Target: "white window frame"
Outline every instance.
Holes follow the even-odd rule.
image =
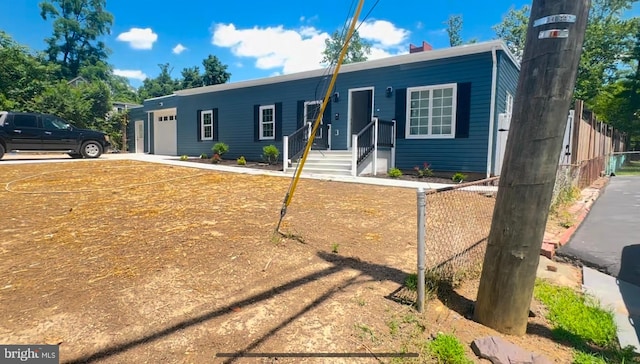
[[[457,112],[457,83],[450,83],[448,84],[444,84],[427,86],[423,86],[407,88],[406,101],[406,112],[405,139],[455,139]],[[433,113],[432,112],[433,104],[432,91],[440,89],[452,89],[452,110],[451,133],[447,134],[431,134]],[[410,134],[411,95],[412,92],[426,91],[427,90],[431,92],[429,102],[428,134],[414,135]]]
[[[215,122],[214,117],[213,110],[203,110],[202,112],[201,110],[200,121],[200,125],[201,131],[200,136],[200,140],[205,141],[214,139],[214,124]],[[204,116],[206,115],[210,115],[211,117],[211,124],[209,125],[205,125],[204,120]],[[206,127],[210,127],[211,129],[211,137],[205,137],[205,133]]]
[[[260,140],[275,140],[276,128],[276,115],[275,104],[270,105],[263,105],[259,107],[259,132]],[[263,111],[268,109],[272,109],[273,120],[268,122],[263,121]],[[273,136],[264,136],[264,128],[265,124],[273,124]]]
[[[507,92],[505,104],[505,112],[508,116],[509,117],[511,116],[513,111],[513,107],[514,99],[512,94],[508,92]]]

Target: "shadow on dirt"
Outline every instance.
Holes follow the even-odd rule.
[[[171,335],[177,332],[216,318],[232,313],[234,308],[250,306],[309,283],[348,269],[360,271],[361,273],[333,287],[310,303],[297,313],[283,320],[281,324],[273,328],[245,348],[235,353],[227,353],[229,358],[225,363],[232,363],[260,345],[274,334],[328,299],[335,293],[353,283],[359,278],[366,276],[371,281],[391,281],[401,285],[408,274],[400,270],[373,263],[364,262],[356,259],[318,251],[317,256],[333,265],[325,269],[294,280],[282,285],[209,312],[191,318],[152,333],[127,342],[114,345],[89,355],[64,362],[69,364],[84,363],[90,363],[111,357]]]

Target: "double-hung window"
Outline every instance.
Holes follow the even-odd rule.
[[[259,132],[260,140],[275,140],[275,105],[264,105],[259,107]]]
[[[406,138],[455,138],[457,84],[441,85],[407,88],[407,117]]]
[[[213,140],[214,136],[214,127],[213,129],[214,117],[213,110],[206,110],[201,112],[201,140]]]

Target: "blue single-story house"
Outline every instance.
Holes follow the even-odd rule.
[[[501,125],[499,120],[509,120],[519,72],[519,64],[502,41],[492,41],[436,50],[427,50],[376,60],[342,65],[312,148],[322,150],[322,155],[347,155],[348,170],[360,174],[372,171],[361,166],[373,157],[374,170],[382,171],[391,166],[410,170],[427,162],[436,171],[457,171],[493,175],[500,173],[506,137],[501,135],[509,124]],[[308,122],[314,121],[332,75],[332,69],[320,69],[311,71],[253,80],[215,85],[177,91],[173,94],[146,100],[141,108],[130,109],[129,150],[140,153],[199,156],[202,152],[211,156],[211,148],[217,142],[227,143],[230,148],[224,158],[236,158],[242,155],[248,160],[261,160],[263,146],[274,144],[282,151],[285,168],[296,161],[309,134]]]

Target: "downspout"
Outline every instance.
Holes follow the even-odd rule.
[[[490,109],[489,132],[488,139],[487,165],[486,172],[486,178],[491,178],[491,172],[493,149],[493,145],[495,114],[496,93],[497,75],[497,62],[496,47],[494,46],[491,51],[492,53],[492,59],[493,63],[492,70],[491,96]]]

